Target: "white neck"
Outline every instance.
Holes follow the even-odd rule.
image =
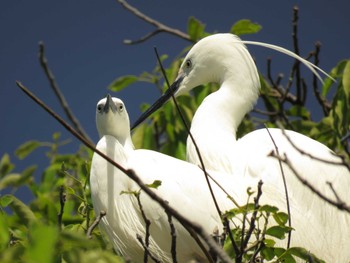
[[[236,133],[239,125],[244,117],[253,107],[258,97],[258,91],[259,87],[255,82],[248,79],[243,79],[239,81],[226,80],[221,86],[219,90],[207,96],[200,106],[198,108],[193,118],[191,126],[191,131],[195,138],[197,137],[210,136],[218,136],[223,133],[230,133],[233,139],[236,140]]]

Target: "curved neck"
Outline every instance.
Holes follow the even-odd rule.
[[[236,133],[239,125],[244,117],[253,107],[258,97],[258,87],[254,82],[247,80],[237,81],[232,81],[229,79],[222,84],[219,90],[207,96],[197,110],[193,118],[191,126],[191,131],[195,137],[208,135],[208,137],[217,136],[220,134],[227,133],[231,134],[232,138],[236,141]]]
[[[260,81],[256,66],[249,52],[245,47],[237,46],[232,52],[231,56],[223,58],[220,65],[212,69],[216,76],[220,85],[219,90],[207,96],[197,110],[193,118],[191,128],[194,132],[201,127],[201,131],[198,130],[198,134],[203,133],[203,126],[210,132],[221,133],[231,133],[236,140],[236,133],[239,125],[246,114],[252,109],[258,98],[260,86]],[[214,134],[208,134],[208,138]]]

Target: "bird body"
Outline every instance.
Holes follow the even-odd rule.
[[[100,101],[97,106],[96,121],[101,138],[97,145],[97,149],[104,153],[126,168],[131,169],[139,176],[144,183],[150,185],[156,180],[161,181],[161,185],[154,191],[180,213],[198,224],[210,234],[216,231],[222,233],[223,226],[210,194],[203,171],[197,166],[157,152],[143,149],[135,150],[131,142],[128,116],[124,104],[120,99],[108,97]],[[95,213],[105,210],[106,214],[101,223],[101,227],[107,234],[115,250],[135,262],[143,262],[144,254],[144,249],[137,239],[138,234],[145,241],[146,225],[140,207],[134,194],[139,191],[139,187],[126,175],[95,153],[92,160],[90,179],[92,197]],[[172,262],[171,245],[171,232],[167,214],[161,206],[141,191],[140,196],[140,201],[147,219],[151,222],[150,227],[149,252],[162,262]],[[207,262],[205,255],[187,231],[177,220],[173,220],[176,231],[176,253],[178,262],[189,262],[194,259],[200,262]],[[210,172],[220,185],[227,189],[239,204],[245,204],[247,198],[246,187],[257,187],[248,183],[233,192],[235,182],[229,176],[216,172]],[[235,206],[223,191],[212,180],[211,183],[215,196],[223,212]]]
[[[350,215],[323,201],[297,179],[292,169],[275,158],[269,153],[274,152],[282,158],[287,157],[299,175],[313,185],[320,192],[332,200],[337,201],[336,193],[343,202],[350,203],[350,174],[346,167],[340,164],[340,158],[336,157],[332,151],[322,144],[303,135],[292,131],[283,131],[279,129],[263,129],[252,132],[237,140],[236,135],[237,129],[245,115],[252,109],[258,99],[260,84],[258,72],[253,60],[243,43],[239,38],[231,34],[215,34],[201,40],[193,46],[186,56],[179,70],[178,76],[174,83],[161,98],[156,102],[142,115],[137,123],[144,119],[168,100],[171,94],[178,96],[197,86],[211,82],[215,82],[221,85],[219,89],[206,97],[195,113],[191,125],[191,133],[198,147],[206,169],[215,170],[225,172],[235,180],[243,185],[245,181],[254,181],[263,180],[265,189],[275,189],[276,194],[265,194],[265,201],[282,209],[286,208],[286,197],[280,189],[284,189],[282,174],[286,177],[287,188],[289,195],[292,228],[291,246],[302,246],[328,262],[350,262],[350,256],[350,222]],[[189,162],[200,165],[199,158],[192,140],[188,137],[187,144],[187,158]],[[327,162],[314,159],[311,155]],[[241,184],[236,184],[237,191]],[[305,155],[300,149],[310,155]],[[332,164],[328,162],[334,162],[339,164]],[[327,182],[331,183],[333,190]]]

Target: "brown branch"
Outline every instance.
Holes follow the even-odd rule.
[[[49,81],[51,87],[59,101],[61,106],[63,109],[66,115],[73,125],[76,130],[89,141],[92,142],[92,141],[84,130],[76,117],[75,117],[68,104],[56,81],[54,76],[48,65],[48,61],[46,57],[45,56],[45,47],[43,42],[39,42],[39,58],[40,64],[44,71]]]
[[[288,190],[286,179],[283,168],[281,160],[279,160],[279,164],[282,177],[283,181],[284,188],[285,192],[286,202],[288,214],[288,221],[290,229],[293,229],[292,228],[291,215]],[[269,136],[273,143],[275,148],[276,154],[276,155],[280,156],[279,152],[278,147],[269,130],[267,126],[265,126],[266,129],[269,135]],[[287,247],[288,248],[290,248],[291,236],[292,233],[291,230],[290,230],[288,234]]]
[[[307,187],[314,193],[318,196],[323,200],[332,205],[336,207],[340,210],[346,211],[346,212],[350,213],[350,206],[345,203],[346,202],[340,201],[335,201],[329,198],[323,194],[317,189],[308,181],[299,174],[294,167],[288,158],[286,154],[284,154],[284,157],[279,156],[275,155],[272,151],[271,156],[281,160],[283,162],[288,166],[300,182]]]
[[[349,164],[345,162],[345,160],[343,156],[337,155],[331,151],[329,152],[332,154],[337,157],[341,160],[340,162],[332,161],[320,158],[313,155],[305,151],[296,145],[292,140],[286,133],[285,130],[281,124],[277,122],[277,126],[281,129],[282,133],[291,145],[294,148],[301,154],[309,157],[312,159],[325,163],[335,165],[340,165],[345,166],[350,172],[350,166]]]
[[[324,116],[328,116],[331,109],[331,104],[326,100],[327,99],[322,97],[318,87],[318,80],[316,75],[313,75],[313,89],[315,96],[317,100],[321,106],[324,114]],[[313,54],[314,56],[314,65],[318,66],[319,62],[319,56],[321,45],[321,43],[320,42],[316,42],[315,45],[315,50]]]
[[[61,124],[65,128],[79,140],[90,149],[99,155],[111,164],[127,175],[130,179],[134,181],[141,189],[164,209],[180,222],[186,229],[190,229],[191,236],[194,232],[197,234],[204,240],[209,248],[215,252],[220,259],[224,262],[230,263],[232,262],[228,255],[221,248],[213,239],[201,226],[196,223],[191,221],[182,215],[175,209],[168,204],[165,200],[160,197],[142,182],[142,180],[137,176],[133,170],[126,169],[109,157],[100,151],[91,143],[84,137],[73,128],[66,122],[56,113],[51,109],[37,97],[33,94],[23,85],[18,81],[16,81],[17,86],[36,103],[40,106]],[[203,252],[207,254],[205,250]]]
[[[298,30],[299,8],[296,6],[294,6],[293,11],[293,18],[292,23],[293,29],[292,33],[294,50],[295,54],[299,55],[300,54],[299,50],[298,35],[297,37]],[[300,103],[305,100],[305,94],[302,93],[301,83],[300,68],[300,62],[301,61],[295,60],[292,71],[292,77],[293,73],[295,73],[296,79],[296,86],[297,92],[296,98],[297,96],[297,101]]]
[[[146,15],[128,3],[124,0],[117,0],[122,6],[125,9],[146,22],[156,27],[156,30],[139,39],[134,41],[130,40],[124,40],[125,45],[126,44],[136,44],[141,43],[149,39],[155,35],[159,33],[164,32],[174,35],[188,41],[193,42],[188,34],[185,33],[177,29],[167,26],[160,22]]]
[[[156,263],[161,263],[161,261],[154,256],[149,250],[149,247],[146,245],[145,245],[141,236],[142,235],[136,234],[136,238],[139,242],[145,251],[145,255],[147,255],[150,256],[151,259]],[[147,263],[147,257],[145,256],[144,258],[144,263]]]
[[[140,196],[141,192],[139,190],[135,195],[137,199],[138,204],[141,212],[142,217],[145,223],[145,241],[144,245],[146,249],[145,248],[144,259],[144,263],[146,263],[148,260],[148,256],[152,256],[149,253],[149,247],[150,229],[151,221],[147,218],[142,205],[141,202]]]
[[[169,225],[170,226],[171,242],[171,251],[172,259],[173,263],[177,263],[176,248],[176,237],[177,239],[176,230],[172,220],[172,216],[171,215],[167,213]]]
[[[255,228],[255,223],[257,219],[257,215],[259,207],[260,207],[259,202],[261,196],[263,192],[262,191],[262,187],[263,183],[262,180],[259,180],[257,188],[258,189],[257,194],[257,195],[254,199],[254,211],[252,215],[249,228],[247,234],[244,239],[243,242],[242,249],[242,253],[243,253],[248,243]],[[242,255],[243,257],[243,254]]]
[[[88,229],[86,234],[89,239],[93,238],[92,237],[92,233],[93,231],[98,225],[102,219],[106,214],[106,212],[102,210],[96,218],[95,220]]]

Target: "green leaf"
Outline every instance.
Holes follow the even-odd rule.
[[[2,157],[0,161],[0,178],[4,177],[6,175],[11,172],[14,168],[14,165],[11,163],[9,155],[6,152]]]
[[[5,213],[0,213],[0,234],[1,232],[0,239],[0,251],[2,251],[8,247],[10,238],[10,235],[8,227],[7,219]]]
[[[29,141],[19,146],[19,147],[15,152],[16,156],[20,159],[23,159],[36,149],[41,146],[41,143],[38,141]]]
[[[350,60],[348,60],[345,66],[343,73],[342,79],[343,87],[346,98],[346,99],[349,103],[350,93]]]
[[[24,256],[27,262],[34,262],[41,263],[54,262],[54,259],[57,257],[56,252],[56,244],[58,241],[58,228],[55,226],[51,226],[40,224],[34,224],[32,228],[31,227],[31,232],[29,246]]]
[[[278,208],[274,206],[268,205],[264,205],[260,207],[259,210],[261,211],[270,212],[268,213],[273,213],[273,214],[277,212],[278,212]]]
[[[283,212],[279,212],[275,214],[273,214],[273,217],[278,224],[281,225],[285,225],[288,221],[289,217],[287,216],[289,215]]]
[[[307,250],[303,248],[299,247],[291,247],[293,248],[289,248],[288,251],[289,253],[299,258],[306,260],[308,262],[316,262],[314,263],[325,262],[319,259],[314,255]],[[311,259],[312,257],[312,261],[310,261]]]
[[[263,241],[266,247],[274,247],[276,243],[276,241],[272,239],[264,239],[264,241]]]
[[[336,67],[333,68],[329,74],[332,78],[336,79],[340,77],[348,61],[346,60],[342,60],[344,61],[339,62]],[[325,79],[324,84],[322,88],[322,96],[325,97],[334,83],[334,81],[330,78],[329,77]]]
[[[187,27],[187,31],[192,41],[198,41],[203,35],[205,27],[205,25],[201,22],[195,18],[191,16],[188,21]]]
[[[151,188],[158,189],[159,185],[160,187],[162,182],[160,180],[156,180],[151,184],[144,184],[148,187]]]
[[[0,180],[0,190],[1,190],[7,187],[14,187],[18,186],[18,182],[19,182],[21,178],[21,174],[15,173],[11,173],[13,174],[9,174]]]
[[[263,255],[264,259],[268,260],[272,260],[275,256],[274,249],[271,247],[264,247],[262,250],[261,254]]]
[[[239,36],[245,34],[253,34],[259,32],[262,28],[262,26],[247,19],[243,19],[238,21],[231,27],[231,31],[230,32],[234,34]]]
[[[1,197],[0,200],[0,205],[3,207],[7,207],[13,200],[14,196],[12,195],[5,195]]]
[[[10,186],[13,187],[18,187],[26,183],[32,178],[33,178],[33,174],[36,169],[36,166],[34,165],[27,168],[20,174],[17,173],[9,174],[0,180],[0,190]]]
[[[276,226],[272,226],[266,230],[266,235],[269,235],[275,237],[279,239],[284,239],[286,234],[288,233],[290,229],[288,227]]]
[[[134,75],[125,75],[127,76],[122,76],[113,81],[108,87],[108,89],[112,90],[112,91],[116,92],[120,91],[131,84],[137,81],[138,81],[138,77]]]
[[[16,197],[12,196],[12,200],[8,205],[12,210],[18,217],[21,222],[25,225],[29,225],[37,220],[34,214],[30,208],[28,206],[18,199]]]

